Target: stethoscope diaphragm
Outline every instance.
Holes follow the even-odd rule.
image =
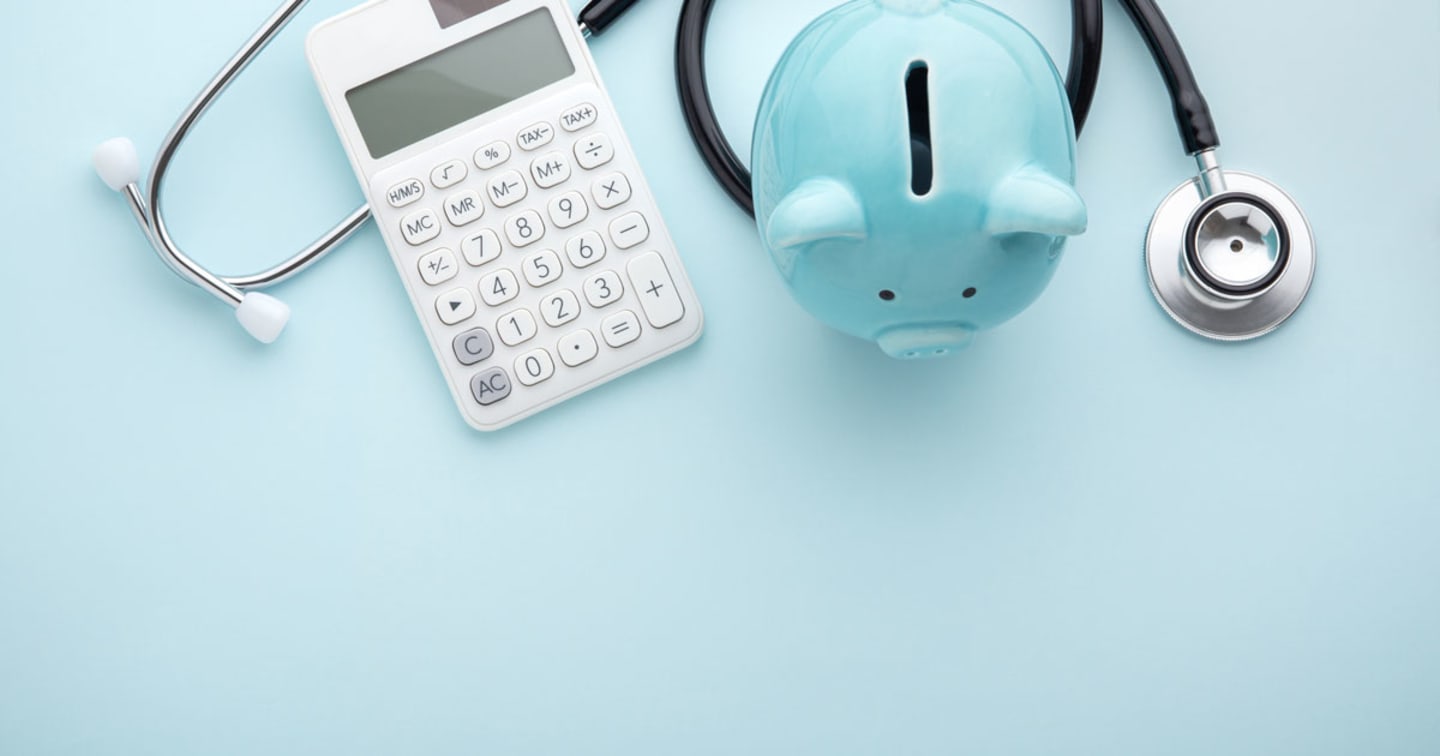
[[[1163,201],[1151,222],[1146,243],[1146,260],[1152,291],[1163,309],[1182,326],[1199,335],[1223,341],[1239,341],[1257,338],[1275,330],[1296,312],[1310,288],[1315,268],[1315,242],[1307,220],[1294,200],[1273,183],[1252,174],[1224,170],[1223,191],[1206,197],[1204,177],[1193,178],[1180,186]]]

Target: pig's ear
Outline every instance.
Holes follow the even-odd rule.
[[[985,220],[985,231],[991,234],[1034,233],[1056,236],[1071,236],[1083,233],[1088,225],[1086,206],[1072,186],[1037,167],[1026,166],[1007,177],[991,193]]]
[[[867,233],[863,206],[847,185],[833,179],[819,178],[806,181],[784,197],[764,224],[764,233],[768,246],[773,250],[788,250],[813,242],[832,239],[865,240]]]

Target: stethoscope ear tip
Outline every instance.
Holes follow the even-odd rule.
[[[236,308],[236,317],[241,326],[254,338],[261,343],[269,344],[278,339],[288,323],[291,313],[289,306],[274,297],[258,292],[247,292]]]
[[[130,184],[138,183],[140,176],[140,164],[137,150],[133,142],[128,138],[118,137],[106,141],[97,146],[92,156],[92,162],[96,172],[105,184],[114,191],[120,191]]]

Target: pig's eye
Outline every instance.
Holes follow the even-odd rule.
[[[881,300],[889,302],[894,300],[896,296],[895,292],[887,289],[879,292],[879,296]]]
[[[971,287],[966,289],[962,292],[962,296],[967,299],[972,298],[978,293],[976,288]]]

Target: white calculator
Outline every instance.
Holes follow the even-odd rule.
[[[579,29],[562,0],[377,0],[321,24],[311,33],[306,47],[317,82],[399,272],[465,420],[479,430],[496,430],[694,343],[702,332],[703,313]]]

